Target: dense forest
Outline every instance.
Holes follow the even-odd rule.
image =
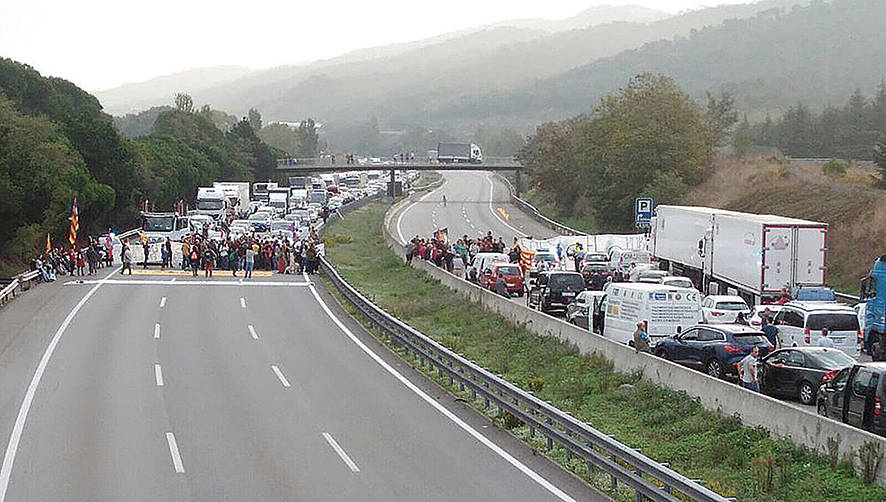
[[[16,267],[40,251],[48,233],[55,244],[66,242],[67,220],[74,197],[79,201],[81,235],[98,233],[109,228],[122,229],[137,224],[139,203],[146,199],[153,201],[158,210],[170,210],[177,199],[193,200],[197,186],[220,179],[247,180],[272,176],[280,152],[260,140],[248,118],[235,123],[228,132],[221,130],[212,120],[219,115],[207,106],[197,110],[189,96],[177,95],[175,106],[160,110],[154,119],[151,133],[135,139],[126,138],[117,130],[111,117],[103,112],[97,99],[66,80],[44,77],[29,66],[0,57],[0,224],[0,268]]]

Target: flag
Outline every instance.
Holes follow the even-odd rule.
[[[521,245],[520,250],[520,265],[524,272],[524,274],[528,272],[531,268],[533,257],[535,253],[533,250],[524,248]]]
[[[51,242],[50,235],[51,234],[47,233],[46,242],[46,249],[45,249],[47,253],[51,252],[52,247],[51,246]]]
[[[69,238],[69,242],[73,247],[77,240],[77,235],[79,228],[79,214],[77,201],[75,196],[72,205],[71,214],[69,218],[70,223]]]
[[[446,244],[448,240],[448,228],[439,229],[434,231],[433,236],[434,240],[439,242],[443,244]]]

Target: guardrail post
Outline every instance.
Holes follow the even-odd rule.
[[[484,398],[484,409],[489,407],[490,403],[488,398],[489,397],[485,395]],[[489,385],[488,382],[484,382],[484,386],[487,390],[489,389]]]
[[[547,436],[547,450],[550,451],[553,449],[553,439],[549,436]],[[546,421],[547,425],[552,425],[553,423],[552,419],[549,416]]]
[[[590,476],[596,471],[596,467],[591,460],[587,460],[587,465],[588,475]],[[592,441],[588,440],[587,443],[588,447],[592,450],[594,449]]]
[[[666,493],[670,495],[672,495],[672,490],[671,486],[666,483],[663,484],[662,490]],[[669,462],[661,462],[660,464],[661,466],[666,468],[670,468],[670,466]]]

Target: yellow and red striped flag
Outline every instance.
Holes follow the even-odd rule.
[[[69,238],[69,242],[73,247],[77,240],[77,235],[79,228],[79,214],[77,200],[75,196],[72,206],[71,213],[69,219],[70,223]]]
[[[51,244],[51,240],[50,235],[51,234],[47,233],[46,242],[46,250],[45,248],[46,253],[52,252],[51,251],[52,249]]]

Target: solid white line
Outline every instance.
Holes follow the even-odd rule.
[[[489,198],[488,204],[490,212],[503,224],[515,232],[520,236],[524,237],[528,235],[507,223],[504,219],[500,217],[498,213],[494,210],[493,205],[494,184],[491,178],[491,175],[487,175],[486,178],[490,185]]]
[[[406,212],[408,211],[419,202],[423,201],[431,195],[444,187],[448,181],[444,178],[443,184],[439,187],[429,192],[417,200],[408,205],[398,216],[396,226],[398,235],[400,239],[401,244],[405,245],[407,241],[404,236],[402,231],[401,226],[402,219]]]
[[[61,337],[75,316],[87,301],[107,279],[123,267],[119,267],[110,273],[87,292],[68,314],[50,341],[34,373],[21,404],[8,442],[0,472],[0,502],[5,501],[12,470],[25,423],[35,394],[47,366]]]
[[[258,336],[253,326],[254,325],[248,325],[248,330],[250,334],[253,339],[258,340]]]
[[[175,286],[202,286],[206,285],[213,286],[269,286],[292,287],[305,287],[310,284],[306,282],[280,281],[249,281],[245,282],[237,281],[194,281],[178,282],[158,280],[127,280],[110,280],[106,281],[98,280],[68,281],[64,285],[90,285],[100,283],[110,285],[152,285]]]
[[[289,382],[283,374],[281,370],[276,365],[272,365],[271,367],[273,371],[276,375],[280,381],[282,383],[283,387],[287,388],[291,387]]]
[[[167,298],[165,296],[161,298],[159,306],[161,308],[165,307],[166,302]]]
[[[561,500],[565,502],[576,502],[573,498],[558,488],[473,428],[419,388],[381,358],[353,334],[334,314],[318,294],[313,284],[309,289],[322,308],[334,323],[362,350],[390,374],[434,408],[474,438]]]
[[[246,308],[246,303],[245,298],[241,297],[240,300],[241,309],[242,308]]]
[[[167,432],[166,437],[168,445],[172,459],[174,467],[176,473],[183,473],[185,472],[180,454],[176,440],[174,434],[171,432]]]
[[[322,435],[333,449],[339,456],[349,468],[352,472],[356,473],[360,471],[358,467],[354,461],[350,458],[344,450],[335,440],[329,433],[323,431]]]
[[[159,339],[160,337],[160,325],[161,324],[157,323],[154,328],[154,339]]]
[[[164,386],[164,382],[162,373],[162,369],[160,364],[154,364],[156,386],[161,387],[159,386]]]

